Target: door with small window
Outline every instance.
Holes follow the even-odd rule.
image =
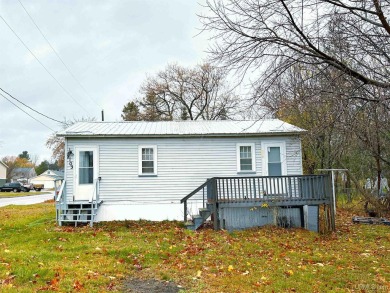
[[[75,170],[74,187],[75,185],[74,194],[74,200],[89,200],[94,193],[95,183],[98,176],[98,151],[97,147],[76,147],[75,152],[75,162],[74,166]]]
[[[265,188],[267,193],[277,195],[284,194],[287,192],[284,180],[279,177],[282,176],[287,175],[286,152],[286,147],[284,142],[265,142],[262,144],[263,160],[263,176],[268,176],[273,177],[266,180]]]

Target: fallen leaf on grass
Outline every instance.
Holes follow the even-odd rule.
[[[0,284],[3,285],[8,285],[10,284],[13,285],[11,284],[12,280],[17,276],[13,275],[10,275],[4,280],[2,280]]]
[[[59,280],[56,278],[52,279],[49,283],[49,285],[54,286],[52,287],[56,287],[58,284]]]
[[[73,283],[73,289],[78,290],[79,290],[83,289],[83,285],[77,280]]]

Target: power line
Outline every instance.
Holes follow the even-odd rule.
[[[36,56],[28,47],[24,42],[17,34],[12,28],[0,14],[0,17],[8,27],[14,34],[24,46],[30,53],[38,62],[45,70],[57,83],[72,100],[77,104],[88,114],[90,113],[72,96],[69,91],[65,89],[63,85],[55,78],[53,74],[49,72],[49,71],[43,64]]]
[[[49,129],[54,132],[54,130],[48,126],[44,124],[44,123],[37,119],[21,108],[16,104],[9,99],[4,95],[1,92],[0,95],[2,96],[8,101],[16,107],[22,111],[36,121],[45,127]]]
[[[20,4],[29,17],[32,22],[38,30],[42,36],[46,41],[52,50],[64,66],[72,77],[78,84],[83,90],[90,100],[96,104],[97,106],[101,108],[101,107],[89,94],[85,88],[72,72],[69,67],[68,67],[60,56],[57,52],[43,33],[35,21],[29,13],[25,7],[20,0],[18,0]]]
[[[23,105],[33,111],[40,115],[45,117],[49,119],[62,124],[67,124],[63,122],[50,117],[34,109],[23,102],[16,98],[6,91],[4,90],[0,87],[0,90],[5,93],[9,96]]]

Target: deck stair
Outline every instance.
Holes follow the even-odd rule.
[[[87,202],[89,201],[73,201],[73,202],[62,204],[57,205],[57,220],[60,226],[66,223],[69,224],[74,224],[75,227],[79,224],[88,224],[88,223],[92,226],[94,221],[97,214],[97,211],[102,201],[96,202],[98,201]]]
[[[205,223],[207,219],[211,216],[212,212],[212,207],[210,206],[207,207],[209,208],[201,208],[199,209],[199,213],[198,215],[194,215],[192,216],[192,220],[185,223],[185,225],[188,230],[192,230],[194,231],[198,229],[199,227]]]
[[[99,199],[99,183],[101,179],[100,176],[95,182],[94,188],[88,200],[68,200],[66,193],[66,180],[62,181],[57,185],[57,182],[55,185],[54,195],[56,204],[56,219],[59,226],[61,226],[64,224],[73,224],[75,227],[79,224],[88,224],[92,227],[95,221],[99,207],[103,202],[103,201]]]

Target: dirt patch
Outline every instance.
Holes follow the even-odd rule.
[[[173,282],[166,281],[162,281],[154,279],[129,279],[124,282],[123,286],[124,292],[145,293],[176,293],[184,289]]]

